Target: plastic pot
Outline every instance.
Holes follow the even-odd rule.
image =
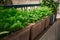
[[[52,14],[50,17],[50,24],[51,26],[54,22],[55,18],[55,14]]]

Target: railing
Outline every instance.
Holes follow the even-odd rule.
[[[28,7],[39,6],[41,5],[39,4],[21,4],[19,5],[4,5],[4,7],[10,7],[19,8]]]
[[[35,8],[41,5],[42,4],[21,4],[19,5],[4,5],[5,8],[9,8],[14,7],[15,8],[19,8],[23,10],[26,9],[30,9]]]

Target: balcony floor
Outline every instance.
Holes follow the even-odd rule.
[[[36,39],[34,40],[60,40],[60,14],[57,14],[57,18],[56,16],[57,19],[55,23],[51,26],[50,27],[43,35],[44,36],[40,36]],[[39,39],[39,37],[40,37],[40,38]]]

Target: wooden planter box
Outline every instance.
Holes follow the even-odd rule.
[[[30,40],[34,40],[36,36],[37,37],[44,29],[45,23],[45,19],[42,20],[34,24],[31,30],[31,36]]]
[[[44,29],[44,28],[48,26],[49,24],[49,17],[47,17],[45,18],[44,19],[37,22],[33,24],[33,23],[30,25],[29,25],[25,28],[16,32],[11,34],[1,40],[34,40],[36,36],[37,37]]]
[[[56,21],[57,13],[57,9],[54,13],[55,17],[54,16],[54,21]]]
[[[50,21],[50,16],[47,16],[45,19],[45,28],[48,28]]]
[[[6,37],[1,40],[29,40],[30,32],[30,28],[31,30],[32,25],[30,25],[25,28],[21,30],[17,31],[17,32],[7,36],[8,37]]]

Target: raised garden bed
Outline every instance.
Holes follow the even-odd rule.
[[[36,36],[37,37],[44,29],[45,23],[45,19],[41,20],[33,25],[33,26],[31,30],[31,40],[34,40]]]
[[[0,22],[0,25],[1,27],[0,27],[1,29],[0,29],[0,32],[4,32],[4,31],[7,31],[10,32],[8,33],[8,36],[5,36],[2,40],[29,40],[31,38],[31,40],[34,40],[34,38],[43,31],[45,26],[48,26],[48,24],[47,23],[49,23],[49,17],[46,17],[47,16],[51,15],[50,13],[52,13],[51,8],[48,8],[48,7],[39,7],[40,8],[32,9],[28,11],[28,10],[16,10],[15,8],[7,8],[7,9],[4,9],[2,8],[2,10],[0,11],[1,12],[1,15],[2,15],[0,19],[2,19],[0,20],[1,22]],[[28,25],[28,24],[31,24],[31,25]],[[3,30],[3,29],[5,29]],[[9,34],[9,33],[11,33]],[[42,10],[43,9],[43,10]],[[3,11],[2,10],[3,10]],[[6,14],[5,14],[6,13]],[[14,13],[14,14],[13,14]],[[46,18],[45,17],[46,17]],[[1,20],[2,20],[2,21]],[[40,20],[40,21],[39,21]],[[32,24],[31,23],[32,23]],[[46,24],[45,23],[46,23]],[[28,26],[27,25],[28,25]]]
[[[30,28],[31,30],[32,25],[30,25],[25,28],[16,32],[9,35],[3,38],[2,40],[29,40],[30,32]]]

